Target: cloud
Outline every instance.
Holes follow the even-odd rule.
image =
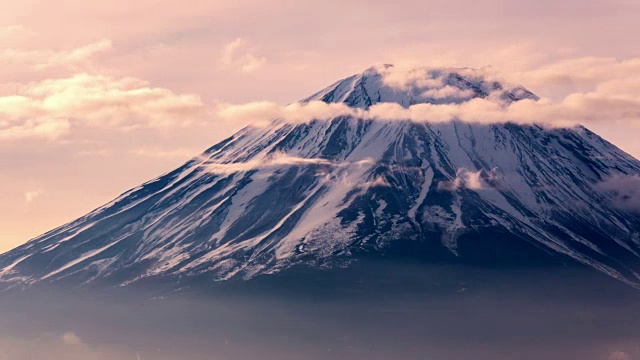
[[[404,90],[409,90],[413,88],[440,88],[445,86],[443,76],[442,76],[431,71],[428,68],[405,64],[403,65],[397,65],[392,67],[388,66],[377,66],[377,69],[383,73],[382,79],[385,84],[392,87]]]
[[[113,151],[109,149],[92,149],[90,150],[81,150],[76,153],[80,156],[101,156],[101,157],[113,155]]]
[[[617,351],[613,352],[609,355],[608,360],[632,360],[632,357],[626,353],[621,351]]]
[[[469,89],[460,89],[458,79],[450,76],[453,73],[463,76],[465,80],[484,87],[484,82],[491,84],[491,80],[496,80],[489,77],[496,77],[496,75],[482,69],[460,68],[455,68],[444,66],[423,66],[415,64],[402,64],[393,66],[385,65],[381,65],[375,66],[376,70],[381,74],[383,83],[392,88],[405,91],[423,91],[422,96],[433,99],[460,98],[469,98],[475,94]],[[493,90],[490,87],[485,90]]]
[[[368,165],[373,163],[372,159],[368,158],[358,161],[352,162],[348,161],[340,162],[335,162],[327,159],[319,158],[303,158],[279,152],[260,159],[253,159],[246,162],[224,163],[203,163],[201,166],[207,169],[208,172],[219,174],[229,174],[266,168],[270,168],[294,166],[308,166],[312,165],[334,167],[359,166],[357,167]]]
[[[221,174],[229,174],[254,170],[264,168],[294,166],[319,165],[331,166],[333,163],[327,159],[315,158],[304,158],[288,155],[284,153],[277,153],[262,159],[256,159],[245,162],[227,163],[218,164],[212,163],[204,163],[202,166],[212,173]]]
[[[255,54],[255,49],[249,47],[247,41],[242,38],[238,38],[225,45],[221,53],[221,62],[224,69],[232,69],[247,73],[255,72],[264,66],[268,62],[264,56],[259,56]]]
[[[409,84],[422,92],[422,95],[432,99],[449,99],[443,103],[421,103],[405,107],[395,103],[378,103],[365,110],[351,108],[341,103],[328,104],[318,101],[281,106],[271,102],[257,102],[238,105],[218,104],[218,115],[226,121],[266,125],[277,118],[289,122],[306,122],[333,118],[339,116],[349,116],[366,119],[390,120],[405,120],[434,123],[456,120],[465,122],[490,124],[498,123],[536,124],[554,127],[570,127],[580,124],[585,125],[611,123],[640,125],[640,92],[635,92],[636,82],[610,82],[601,86],[600,90],[610,87],[624,87],[629,91],[615,93],[600,91],[572,93],[557,101],[547,98],[522,100],[508,103],[492,94],[485,98],[471,98],[471,91],[444,84],[440,75],[425,75],[419,72],[420,76],[413,72],[394,71],[385,76],[386,81],[401,90]],[[461,69],[475,78],[484,72],[480,71]]]
[[[391,185],[384,176],[376,176],[375,178],[365,183],[364,187],[368,188],[377,187],[391,187]]]
[[[640,212],[640,175],[636,175],[632,176],[614,176],[601,182],[595,186],[597,189],[607,194],[611,205],[623,211]]]
[[[72,332],[66,332],[61,336],[61,340],[63,344],[68,345],[82,345],[83,343],[81,339],[76,333]]]
[[[69,131],[70,125],[68,121],[63,119],[49,118],[42,118],[40,119],[21,119],[21,121],[0,121],[0,140],[6,139],[13,140],[17,139],[34,138],[56,139]]]
[[[96,55],[112,49],[112,44],[111,40],[104,40],[65,52],[60,52],[52,54],[46,63],[43,64],[35,69],[56,66],[64,66],[85,64]]]
[[[372,106],[367,110],[355,109],[341,103],[326,103],[319,101],[313,101],[304,104],[298,103],[282,106],[267,102],[250,103],[236,106],[227,104],[218,105],[218,116],[228,122],[252,123],[257,126],[265,126],[276,120],[304,123],[314,120],[326,120],[340,116],[347,116],[371,120],[400,121],[407,120],[416,122],[439,123],[457,120],[470,123],[494,124],[499,123],[536,124],[558,127],[571,126],[586,122],[581,120],[609,120],[614,114],[608,114],[606,118],[598,117],[593,113],[582,113],[587,110],[598,111],[598,105],[609,102],[616,103],[616,99],[591,98],[586,96],[573,98],[562,104],[555,104],[545,100],[523,100],[506,105],[488,99],[476,98],[457,104],[433,104],[423,103],[410,106],[406,108],[396,103],[379,103]],[[620,116],[615,119],[634,119],[636,103],[626,103],[622,100],[620,106],[626,105],[628,112],[619,107]]]
[[[196,95],[176,94],[167,89],[152,86],[146,82],[135,78],[117,78],[101,75],[82,73],[67,78],[49,79],[27,85],[16,95],[0,97],[0,139],[16,139],[29,137],[56,138],[68,132],[72,126],[88,126],[102,128],[119,128],[128,129],[140,127],[161,128],[180,126],[204,120],[208,113],[208,109]]]
[[[32,138],[47,139],[57,139],[73,130],[88,126],[100,128],[117,128],[129,130],[133,128],[170,128],[204,120],[210,113],[210,107],[205,106],[199,96],[188,94],[179,94],[163,87],[153,86],[148,82],[134,77],[116,76],[96,64],[97,55],[113,50],[113,43],[106,39],[78,47],[63,50],[31,49],[26,45],[16,44],[0,48],[0,71],[10,80],[0,84],[0,141]],[[7,37],[31,32],[20,25],[0,29],[0,43]]]
[[[133,78],[115,78],[103,75],[85,74],[76,75],[70,78],[47,80],[27,87],[23,92],[41,111],[72,119],[80,119],[98,126],[134,126],[138,125],[155,126],[168,126],[187,123],[194,120],[194,115],[201,115],[204,108],[199,96],[184,94],[176,94],[168,89],[153,87],[145,81]]]
[[[422,96],[435,99],[447,99],[451,98],[456,99],[469,99],[474,96],[474,92],[468,89],[464,90],[448,85],[445,86],[425,91]]]
[[[572,94],[559,102],[523,96],[524,100],[508,102],[503,99],[504,89],[493,86],[498,81],[512,92],[526,92],[521,87],[514,86],[485,70],[418,67],[394,67],[385,65],[375,68],[381,75],[383,86],[380,91],[390,92],[392,98],[396,92],[405,93],[409,96],[421,98],[425,101],[406,107],[394,102],[386,103],[377,103],[366,110],[351,108],[342,103],[326,103],[319,101],[291,104],[283,106],[270,102],[256,102],[239,105],[218,104],[218,115],[226,121],[267,125],[276,119],[292,122],[306,122],[344,116],[391,121],[396,120],[405,120],[436,123],[457,120],[472,123],[503,123],[538,124],[552,126],[572,126],[590,121],[607,121],[614,117],[617,121],[638,118],[637,113],[640,109],[640,99],[628,98],[618,98],[597,93],[579,94]],[[483,98],[474,97],[474,92],[468,88],[468,81],[480,88],[489,95]],[[452,76],[452,72],[460,75],[464,78]]]
[[[113,46],[111,40],[105,39],[103,40],[67,50],[50,50],[41,48],[33,49],[21,47],[19,43],[11,46],[0,48],[0,63],[11,70],[20,72],[23,69],[29,72],[42,73],[46,70],[51,70],[55,69],[73,71],[84,71],[96,68],[93,61],[96,56],[111,50]],[[4,34],[0,33],[0,43]],[[27,32],[24,29],[20,32]]]
[[[31,30],[24,26],[20,25],[8,25],[10,26],[0,27],[0,43],[4,46],[11,45],[15,45],[25,41],[25,40],[34,36],[36,34]]]
[[[185,160],[190,158],[199,151],[197,149],[181,148],[174,149],[168,150],[160,148],[153,148],[146,147],[142,148],[131,149],[128,153],[134,155],[144,157],[156,158],[163,159],[180,159]]]
[[[421,103],[406,107],[393,103],[377,103],[367,110],[353,109],[341,103],[326,104],[322,102],[294,103],[283,107],[271,102],[257,102],[240,105],[218,104],[218,115],[225,121],[251,123],[265,126],[276,118],[289,122],[307,122],[318,119],[328,119],[339,116],[349,116],[367,119],[392,120],[406,120],[435,123],[456,120],[472,123],[492,124],[497,123],[538,124],[553,127],[570,127],[580,124],[587,125],[613,123],[623,123],[640,126],[640,91],[636,91],[640,80],[628,81],[623,79],[636,78],[627,72],[636,70],[636,61],[617,63],[593,60],[595,64],[607,68],[602,63],[611,65],[615,74],[623,77],[602,82],[605,75],[603,69],[593,69],[591,76],[581,75],[599,84],[593,91],[569,93],[559,100],[528,98],[510,103],[504,102],[490,86],[495,80],[519,92],[519,87],[510,84],[506,77],[492,74],[490,70],[454,69],[467,80],[483,84],[489,94],[486,98],[473,98],[470,90],[452,85],[446,69],[430,68],[380,67],[385,85],[400,91],[417,91],[425,98],[447,101],[432,103]],[[545,70],[536,76],[544,77]]]
[[[31,190],[33,191],[29,191],[25,192],[24,197],[27,204],[28,205],[30,204],[38,198],[44,193],[42,190]]]
[[[234,105],[223,103],[217,105],[217,114],[222,120],[233,123],[250,123],[259,126],[264,126],[268,125],[275,120],[284,120],[285,122],[300,123],[308,122],[317,119],[329,119],[341,116],[365,116],[365,112],[359,109],[353,109],[341,103],[327,103],[320,101],[314,101],[306,103],[295,103],[284,106],[271,102],[261,101],[263,102],[254,102],[238,105]]]
[[[495,168],[493,170],[487,171],[483,169],[475,172],[469,170],[465,168],[461,168],[456,171],[456,176],[453,180],[438,182],[438,189],[441,190],[453,192],[464,188],[472,190],[480,190],[484,188],[483,180],[495,180],[498,176]]]
[[[25,337],[7,336],[0,333],[0,360],[31,359],[72,360],[101,360],[124,359],[135,359],[135,352],[104,346],[96,346],[87,344],[74,332],[70,331],[62,334],[52,333],[43,334],[39,336],[29,337]]]
[[[623,83],[629,83],[640,76],[640,58],[622,59],[622,60],[610,57],[583,56],[563,59],[527,69],[513,72],[514,77],[531,87],[541,87],[545,88],[554,87],[570,92],[584,92],[594,90],[618,90],[615,92],[628,94],[630,90],[623,87],[617,88],[612,84]]]

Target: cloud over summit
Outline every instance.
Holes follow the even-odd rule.
[[[579,124],[588,125],[610,122],[640,124],[640,94],[630,91],[613,94],[599,88],[593,91],[572,93],[558,100],[539,98],[520,87],[506,84],[486,70],[456,69],[418,67],[414,68],[392,67],[388,65],[369,69],[360,76],[371,76],[371,72],[379,71],[383,87],[377,87],[379,102],[365,108],[349,106],[347,102],[352,98],[342,93],[348,85],[338,84],[324,92],[333,96],[342,96],[339,101],[325,102],[318,100],[324,96],[322,92],[307,101],[282,106],[272,102],[258,102],[239,105],[219,104],[218,115],[226,121],[265,125],[274,120],[283,120],[287,122],[304,122],[329,119],[340,116],[348,116],[366,119],[383,120],[404,120],[431,123],[446,122],[456,120],[471,123],[493,124],[499,123],[536,124],[553,127],[571,127]],[[610,81],[603,84],[602,89],[625,87],[634,88],[625,82]],[[351,81],[351,86],[361,86],[355,76],[344,81]],[[507,99],[515,96],[515,101]],[[376,80],[367,79],[368,83]]]

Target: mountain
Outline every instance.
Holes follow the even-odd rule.
[[[115,284],[127,284],[148,278],[176,278],[202,275],[214,279],[247,278],[284,271],[300,264],[311,268],[342,266],[365,256],[383,256],[434,262],[472,264],[493,268],[551,264],[587,266],[634,286],[640,286],[640,214],[619,204],[620,194],[603,185],[613,180],[640,175],[640,162],[582,126],[559,128],[509,123],[481,124],[456,120],[437,123],[341,116],[304,122],[289,122],[277,119],[267,127],[247,127],[176,169],[133,189],[83,217],[36,238],[0,256],[0,280],[13,285],[66,281],[77,284],[105,281]],[[487,99],[502,104],[539,98],[520,86],[508,86],[472,69],[419,68],[395,80],[391,65],[372,68],[340,81],[300,102],[323,101],[365,110],[379,103],[395,103],[405,107],[417,104],[462,104],[473,99]]]

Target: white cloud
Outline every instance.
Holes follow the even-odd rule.
[[[224,104],[219,104],[217,114],[222,120],[233,123],[250,123],[259,126],[265,126],[270,124],[274,120],[283,120],[287,122],[300,123],[308,122],[315,119],[328,119],[340,116],[354,116],[359,114],[363,116],[367,113],[358,109],[354,109],[340,103],[327,103],[320,101],[313,101],[305,104],[299,103],[295,103],[284,106],[271,102],[261,101],[263,102],[252,102],[239,105]]]
[[[134,155],[144,157],[163,159],[180,159],[185,160],[190,158],[199,151],[198,149],[180,148],[168,150],[167,149],[157,148],[144,147],[142,148],[136,148],[129,151],[128,153]]]
[[[204,120],[209,110],[196,95],[176,94],[167,89],[150,86],[147,82],[132,78],[115,78],[107,76],[83,73],[66,78],[50,79],[26,85],[17,95],[0,97],[0,139],[35,137],[56,138],[68,132],[72,125],[105,128],[119,128],[128,129],[141,127],[164,128],[180,126]]]
[[[441,76],[429,72],[428,68],[411,65],[397,65],[392,67],[384,66],[377,66],[376,68],[383,73],[383,81],[386,85],[397,88],[407,90],[413,88],[441,88],[445,85]]]
[[[135,78],[111,75],[96,64],[96,57],[112,49],[113,45],[110,40],[102,40],[91,44],[65,50],[31,49],[22,44],[0,47],[0,70],[9,80],[0,84],[0,140],[35,138],[55,139],[78,127],[91,126],[99,128],[165,128],[179,126],[203,120],[210,114],[210,107],[205,106],[198,96],[190,94],[179,94],[165,88],[152,86],[149,82]],[[0,42],[6,37],[28,33],[28,29],[18,26],[0,29]]]
[[[70,125],[68,121],[64,119],[50,118],[41,118],[39,119],[22,119],[19,121],[0,121],[0,140],[7,139],[12,140],[30,138],[35,138],[56,139],[69,131]]]
[[[108,149],[93,149],[89,150],[81,150],[76,153],[80,156],[98,156],[103,157],[113,155],[114,153],[112,150]]]
[[[65,52],[60,52],[52,54],[46,63],[39,66],[40,69],[49,67],[58,66],[80,65],[82,64],[87,65],[87,62],[96,55],[112,49],[112,42],[109,40],[104,40]]]
[[[592,113],[588,115],[581,112],[588,110],[596,111],[599,103],[606,102],[605,99],[586,97],[573,98],[562,104],[555,104],[546,100],[523,100],[507,105],[487,99],[476,98],[459,104],[418,104],[405,108],[395,103],[381,103],[373,105],[367,110],[351,108],[341,103],[326,103],[319,101],[313,101],[305,104],[297,103],[285,106],[280,106],[274,103],[264,102],[250,103],[236,106],[225,104],[218,107],[220,119],[230,122],[251,123],[257,126],[269,125],[273,120],[283,120],[289,122],[308,122],[314,120],[325,120],[340,116],[350,116],[358,118],[390,121],[403,120],[436,123],[458,120],[471,123],[501,123],[538,124],[552,126],[572,126],[582,122],[578,120],[601,120]],[[631,103],[626,106],[633,109],[635,104]],[[609,120],[613,114],[609,114],[604,120]]]
[[[61,340],[63,344],[68,345],[74,345],[74,346],[78,345],[82,345],[83,343],[81,339],[76,333],[72,332],[66,332],[61,336]]]
[[[64,360],[102,360],[125,359],[135,359],[135,353],[129,350],[115,347],[109,347],[102,345],[98,346],[90,345],[85,342],[74,332],[69,331],[63,334],[53,333],[47,333],[29,337],[0,335],[0,360],[31,359]]]
[[[9,25],[11,26],[0,27],[0,44],[4,47],[16,45],[24,41],[29,38],[33,37],[35,34],[32,30],[25,27],[21,25]]]
[[[238,38],[225,45],[221,53],[221,57],[220,61],[225,69],[232,69],[247,73],[255,72],[261,68],[267,63],[267,59],[263,56],[259,56],[255,54],[255,49],[249,47],[248,42],[242,38]]]
[[[307,122],[313,120],[329,119],[338,116],[351,116],[365,119],[394,120],[406,120],[435,123],[456,120],[472,123],[498,123],[537,124],[553,127],[569,127],[574,125],[612,122],[632,124],[640,124],[640,93],[635,95],[625,94],[618,95],[599,92],[570,94],[558,102],[543,98],[539,100],[526,99],[507,104],[492,98],[475,98],[459,103],[436,104],[424,103],[416,104],[406,108],[396,103],[381,103],[371,106],[368,110],[354,109],[340,103],[327,104],[319,101],[314,101],[304,104],[298,103],[282,106],[268,102],[249,103],[237,106],[225,104],[218,105],[218,116],[227,121],[265,125],[276,119],[280,119],[290,122]],[[445,87],[435,91],[432,95],[440,95],[467,96],[467,94],[451,92]]]
[[[256,159],[245,162],[227,163],[220,164],[210,163],[206,163],[201,166],[205,167],[210,173],[223,174],[229,174],[239,172],[243,172],[263,168],[288,166],[305,165],[329,165],[333,164],[329,160],[318,158],[303,158],[292,156],[282,153],[277,153],[263,159]]]
[[[627,83],[631,80],[636,79],[640,76],[640,58],[635,58],[620,60],[615,58],[586,56],[582,57],[568,58],[557,61],[553,61],[542,65],[514,72],[513,76],[523,83],[530,87],[541,87],[545,89],[552,87],[560,88],[570,92],[586,92],[598,89],[602,90],[615,89],[611,84],[620,82]],[[630,93],[623,87],[616,89],[620,93]]]
[[[365,186],[366,188],[377,187],[391,187],[391,185],[384,176],[376,176],[374,179],[366,183]]]
[[[44,193],[42,190],[33,190],[25,192],[24,196],[25,200],[28,205],[30,204],[38,198]]]
[[[321,158],[304,158],[295,156],[279,152],[260,159],[253,159],[246,162],[224,163],[204,163],[200,165],[212,173],[223,174],[229,174],[266,168],[284,167],[291,166],[299,166],[318,165],[334,167],[357,166],[362,166],[373,163],[373,160],[368,158],[355,162],[334,162],[330,160]]]
[[[465,77],[464,78],[473,82],[480,82],[485,79],[490,75],[488,71],[468,68],[454,68],[443,66],[422,66],[414,64],[401,64],[392,66],[384,65],[375,66],[376,70],[381,73],[384,84],[391,87],[404,90],[420,89],[428,91],[433,90],[437,91],[445,89],[444,92],[452,92],[455,90],[461,91],[448,83],[447,77],[452,71]]]
[[[93,61],[96,56],[113,49],[112,42],[108,38],[97,42],[88,44],[80,47],[66,50],[52,50],[40,48],[34,49],[25,48],[17,44],[0,48],[0,63],[11,70],[15,72],[25,71],[38,73],[42,73],[46,70],[52,70],[85,71],[96,67]],[[0,42],[2,42],[3,33],[0,33]],[[8,38],[12,35],[5,34]],[[28,31],[23,29],[21,32]]]
[[[451,192],[464,188],[472,190],[480,190],[484,188],[484,179],[493,180],[497,178],[496,168],[489,171],[481,170],[474,172],[462,167],[456,171],[456,176],[454,179],[447,181],[443,181],[438,184],[438,190],[453,191]]]
[[[448,85],[438,88],[430,89],[425,92],[421,95],[428,98],[439,99],[446,99],[450,98],[457,99],[468,99],[474,96],[474,92],[468,89],[464,90]]]

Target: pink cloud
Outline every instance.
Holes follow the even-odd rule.
[[[246,73],[250,73],[258,70],[264,66],[267,62],[267,59],[263,56],[256,55],[255,49],[249,47],[247,41],[242,38],[237,38],[224,46],[221,55],[221,62],[224,69],[234,69]]]
[[[18,95],[0,97],[0,127],[0,138],[39,136],[55,138],[67,132],[70,128],[70,124],[81,126],[132,128],[141,127],[167,127],[184,126],[190,123],[204,121],[208,114],[208,109],[196,95],[176,94],[167,89],[154,87],[142,80],[130,78],[115,78],[107,76],[82,73],[67,78],[49,79],[25,86]]]

